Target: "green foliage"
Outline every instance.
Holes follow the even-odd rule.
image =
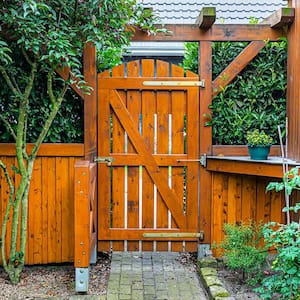
[[[262,286],[257,289],[263,299],[285,299],[295,299],[299,300],[300,296],[300,217],[299,219],[299,223],[293,222],[286,224],[280,224],[272,222],[265,225],[263,230],[265,242],[267,243],[268,247],[273,247],[278,251],[275,259],[272,264],[272,273],[264,278],[262,281]],[[284,190],[287,198],[292,194],[293,190],[300,190],[300,184],[299,167],[295,167],[284,174],[282,182],[273,182],[269,183],[266,189],[267,191],[274,190],[277,192]],[[283,210],[287,215],[287,219],[290,219],[289,214],[292,210],[296,216],[300,209],[300,203],[298,202],[293,206],[289,206],[289,202]]]
[[[261,246],[263,234],[262,233],[262,226],[253,222],[250,224],[224,224],[225,238],[217,247],[223,251],[224,260],[227,267],[234,270],[242,271],[244,276],[249,284],[254,284],[261,278],[261,270],[266,258],[267,252],[265,247]]]
[[[36,59],[39,63],[37,77],[31,95],[29,111],[27,142],[34,142],[39,134],[46,118],[51,110],[51,106],[47,92],[47,72],[56,68],[71,67],[71,74],[79,78],[81,87],[85,87],[82,78],[82,51],[85,43],[91,41],[95,42],[97,49],[98,69],[103,70],[120,63],[124,46],[128,45],[135,28],[138,27],[150,34],[154,33],[154,23],[157,23],[157,18],[148,10],[134,0],[117,0],[113,1],[107,0],[77,1],[59,0],[43,1],[23,1],[11,0],[9,1],[1,1],[0,13],[1,17],[0,32],[0,64],[6,65],[7,72],[15,78],[20,90],[24,90],[30,71],[28,64]],[[61,109],[53,123],[44,142],[83,142],[83,107],[81,99],[72,91],[68,91]],[[0,94],[0,112],[9,122],[12,127],[16,129],[18,112],[17,101],[11,101],[11,91],[7,84],[2,84]],[[5,123],[0,121],[0,142],[12,142],[13,138]],[[62,86],[59,76],[53,79],[54,91]]]
[[[247,132],[247,137],[246,135],[248,145],[253,147],[254,146],[268,146],[272,144],[273,140],[273,138],[267,135],[264,131],[260,131],[256,129],[255,130]]]
[[[28,208],[28,195],[35,161],[39,148],[44,141],[72,141],[82,138],[82,125],[79,117],[82,113],[82,107],[78,98],[70,96],[65,102],[66,94],[72,84],[76,84],[77,88],[89,93],[90,89],[83,79],[82,68],[82,55],[84,46],[89,42],[94,42],[98,48],[98,59],[121,52],[122,47],[128,44],[135,26],[139,26],[150,33],[154,30],[153,24],[154,20],[150,11],[144,9],[133,0],[76,0],[72,1],[68,0],[0,0],[1,29],[0,34],[0,74],[2,82],[0,93],[0,135],[2,141],[13,140],[16,146],[16,165],[12,170],[20,174],[18,185],[14,186],[14,174],[9,173],[4,163],[0,159],[0,167],[3,171],[10,191],[5,209],[1,233],[1,248],[2,266],[13,284],[18,283],[23,268],[26,248]],[[69,78],[64,80],[55,74],[57,70],[65,67],[69,72]],[[9,233],[10,239],[10,248],[7,256],[6,237]],[[28,141],[33,142],[33,147],[29,149],[26,145]],[[57,114],[61,117],[55,120]],[[74,105],[75,100],[79,103]]]
[[[299,167],[295,167],[290,170],[284,174],[282,181],[283,182],[270,182],[266,188],[267,191],[275,190],[277,192],[284,190],[285,190],[286,194],[290,196],[293,190],[300,190],[300,184]]]
[[[62,142],[69,143],[83,142],[83,101],[73,90],[69,90],[66,94],[63,104],[52,124],[48,133],[43,142],[54,142],[58,143]],[[45,78],[45,71],[39,69],[37,76],[40,80],[36,80],[31,94],[31,99],[28,110],[28,120],[27,141],[32,143],[36,141],[45,121],[45,116],[49,115],[51,109],[51,105],[48,97],[47,86],[47,82]],[[10,89],[6,84],[2,84],[0,91],[0,115],[9,120],[14,131],[17,131],[18,107],[19,101],[11,101]],[[13,53],[14,63],[9,66],[9,71],[14,77],[20,89],[24,90],[28,80],[28,76],[29,68],[23,59],[21,51],[17,48],[13,48]],[[15,142],[7,126],[0,122],[0,142]],[[61,81],[57,78],[54,82],[54,92],[57,97],[58,91],[61,87]]]
[[[300,232],[299,225],[295,222],[291,222],[291,224],[287,225],[272,223],[267,224],[263,229],[265,241],[270,247],[274,247],[277,251],[276,257],[272,264],[272,273],[264,278],[262,281],[262,286],[257,289],[262,299],[293,299],[298,300],[300,296]]]
[[[214,98],[211,106],[212,114],[206,124],[207,126],[212,125],[214,144],[246,144],[246,133],[254,128],[264,131],[273,138],[275,143],[279,143],[278,139],[277,128],[278,125],[285,126],[286,108],[286,87],[287,83],[286,78],[287,42],[283,40],[276,42],[269,42],[266,46],[242,72]],[[212,44],[213,78],[216,78],[224,69],[248,44],[244,42],[215,42]],[[198,43],[189,43],[185,45],[187,49],[184,61],[184,67],[194,72],[198,72]],[[226,73],[223,78],[226,79]]]

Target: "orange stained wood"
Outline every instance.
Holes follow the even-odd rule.
[[[124,195],[125,187],[124,177],[125,175],[125,169],[124,165],[131,165],[128,161],[128,155],[124,155],[125,160],[120,163],[119,167],[113,168],[112,173],[112,186],[116,187],[112,191],[112,215],[113,217],[111,221],[113,227],[120,228],[124,227],[125,223],[124,214],[125,205],[121,195]],[[117,153],[121,153],[125,152],[125,132],[116,115],[114,113],[112,116],[112,151]],[[124,69],[124,65],[121,65],[112,69],[112,77],[124,77],[125,74]],[[113,249],[117,251],[124,251],[124,241],[113,241]],[[126,99],[126,93],[122,91],[119,91],[120,95],[123,99]],[[114,164],[115,166],[116,159],[114,159]],[[135,158],[138,156],[134,154]],[[137,159],[133,159],[133,163],[134,161]]]
[[[84,145],[82,144],[49,144],[45,143],[43,144],[42,144],[38,152],[38,156],[41,157],[43,156],[48,157],[54,157],[58,156],[65,157],[82,157],[84,154]],[[15,144],[11,143],[0,143],[0,156],[14,156],[16,155],[15,151]],[[27,147],[27,152],[29,153],[32,149],[33,148],[33,144],[28,144]]]
[[[274,178],[253,176],[213,172],[212,177],[212,188],[213,192],[212,197],[212,207],[211,214],[212,222],[211,224],[212,228],[211,237],[212,243],[220,243],[224,236],[223,227],[225,223],[233,224],[243,222],[256,221],[257,223],[261,222],[265,223],[269,221],[282,222],[284,215],[281,209],[284,204],[284,197],[283,193],[277,193],[273,191],[269,192],[265,191],[267,185],[270,181],[274,181]]]
[[[126,223],[128,228],[139,228],[139,208],[140,210],[139,196],[140,188],[142,188],[139,181],[140,175],[140,170],[139,166],[134,166],[130,167],[127,167],[127,190],[128,194],[127,203],[127,219]],[[129,90],[127,93],[127,98],[122,100],[126,105],[128,112],[132,117],[137,132],[141,132],[141,125],[139,121],[141,113],[141,92],[134,90]],[[140,73],[140,61],[134,61],[127,64],[127,76],[132,77],[138,77]],[[127,244],[127,249],[130,251],[139,251],[139,243],[130,241]],[[127,153],[136,153],[135,147],[134,147],[130,137],[129,136],[127,148]]]
[[[299,66],[300,54],[299,44],[300,40],[300,17],[299,19],[300,11],[300,0],[294,0],[289,2],[290,6],[295,9],[295,19],[293,23],[290,27],[288,33],[288,51],[287,72],[287,76],[288,80],[287,85],[287,105],[288,127],[288,152],[289,158],[300,161],[300,128],[299,124],[300,114],[300,91],[299,87],[300,75],[297,66],[298,64]]]
[[[28,235],[25,260],[25,264],[36,264],[59,263],[71,262],[74,258],[74,227],[73,223],[74,217],[73,191],[74,179],[74,164],[80,157],[68,155],[68,151],[72,151],[71,147],[67,146],[64,155],[60,156],[62,145],[57,145],[57,157],[53,157],[55,150],[55,145],[51,145],[49,150],[46,145],[43,145],[44,151],[43,156],[38,156],[34,166],[33,175],[29,195]],[[8,197],[8,187],[2,171],[0,169],[0,220],[4,220],[3,219]],[[15,175],[10,167],[17,164],[14,156],[5,156],[1,155],[0,158],[7,166],[10,173],[16,185],[20,182],[20,176]],[[6,241],[6,248],[8,254],[10,243],[10,236],[8,235]],[[48,158],[45,153],[52,153]],[[7,227],[11,227],[10,221]]]
[[[200,90],[200,102],[199,111],[200,119],[200,155],[209,154],[211,153],[212,137],[212,128],[209,126],[205,126],[206,120],[204,116],[211,113],[209,107],[212,102],[212,57],[211,42],[200,42],[199,47],[199,57],[206,58],[200,60],[199,65],[199,70],[200,78],[205,79],[206,84],[206,88]],[[200,213],[199,217],[200,221],[200,230],[205,231],[204,239],[203,243],[211,243],[211,237],[210,233],[211,229],[211,201],[206,200],[211,199],[212,195],[211,174],[206,168],[200,167],[200,207],[199,209]]]
[[[221,158],[207,158],[207,170],[211,171],[231,173],[238,174],[244,174],[260,176],[264,176],[278,178],[282,178],[283,175],[282,166],[281,164],[268,164],[268,162],[252,162],[247,160],[243,161],[231,160],[224,160]]]
[[[197,195],[198,163],[194,162],[195,167],[185,161],[198,158],[198,129],[199,117],[198,113],[199,101],[198,87],[176,86],[174,90],[169,86],[148,86],[144,89],[143,81],[173,80],[198,81],[198,76],[188,72],[185,78],[182,69],[164,62],[149,60],[129,62],[126,67],[120,66],[112,69],[111,74],[100,74],[98,86],[100,98],[98,106],[104,108],[99,114],[99,135],[104,134],[104,138],[99,146],[98,156],[111,156],[113,161],[110,167],[102,163],[98,170],[101,177],[99,181],[99,211],[108,211],[111,207],[111,216],[105,216],[103,220],[99,220],[98,246],[102,250],[102,244],[112,239],[112,248],[135,250],[140,249],[148,251],[156,250],[165,251],[170,250],[183,251],[182,237],[180,242],[170,242],[175,239],[149,238],[143,237],[143,233],[152,231],[157,232],[197,232]],[[192,242],[190,249],[196,250],[198,243]],[[110,185],[109,173],[111,174],[112,185],[111,190],[106,187]],[[184,175],[188,181],[186,192],[184,185]],[[186,239],[186,249],[191,239]],[[104,171],[101,176],[100,168]],[[110,145],[110,136],[113,140]],[[138,243],[133,241],[143,241]]]
[[[84,79],[88,85],[91,89],[89,92],[84,94],[84,143],[85,159],[92,161],[97,153],[97,58],[96,49],[95,45],[91,41],[85,45],[84,50]]]
[[[89,266],[91,252],[96,244],[96,237],[95,233],[96,227],[96,223],[94,211],[96,208],[95,203],[96,165],[87,161],[78,161],[75,165],[75,179],[74,216],[75,237],[74,246],[75,251],[74,256],[74,266],[80,268],[84,268]]]
[[[156,110],[155,91],[142,91],[142,125],[141,123],[145,143],[148,149],[153,153],[154,149],[154,131],[153,120]],[[153,216],[154,210],[154,189],[151,178],[145,169],[143,167],[142,172],[142,180],[143,184],[142,193],[142,220],[141,228],[153,228],[154,224]],[[154,60],[142,60],[141,64],[142,72],[142,77],[154,77]],[[153,251],[154,246],[152,241],[143,241],[142,246],[142,251]]]

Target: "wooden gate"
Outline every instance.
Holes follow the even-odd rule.
[[[99,74],[98,81],[98,225],[98,250],[141,251],[196,251],[199,238],[198,209],[199,195],[198,190],[199,170],[199,86],[198,75],[188,72],[184,75],[184,69],[161,61],[143,60],[132,62],[116,67],[112,70]]]

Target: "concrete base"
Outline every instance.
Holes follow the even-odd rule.
[[[210,244],[198,244],[198,261],[201,258],[209,256],[212,256],[212,253],[210,249]]]
[[[75,290],[76,292],[85,293],[88,291],[89,275],[89,268],[75,268]]]

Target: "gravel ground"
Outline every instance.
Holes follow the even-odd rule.
[[[42,266],[26,266],[21,276],[20,283],[16,286],[10,284],[2,268],[0,270],[0,299],[3,300],[10,299],[14,300],[33,299],[54,299],[52,298],[68,299],[75,294],[75,271],[73,265],[44,265]],[[110,267],[110,256],[105,253],[98,254],[97,264],[91,267],[90,272],[89,290],[88,295],[102,295],[106,293],[106,287],[109,275]]]

